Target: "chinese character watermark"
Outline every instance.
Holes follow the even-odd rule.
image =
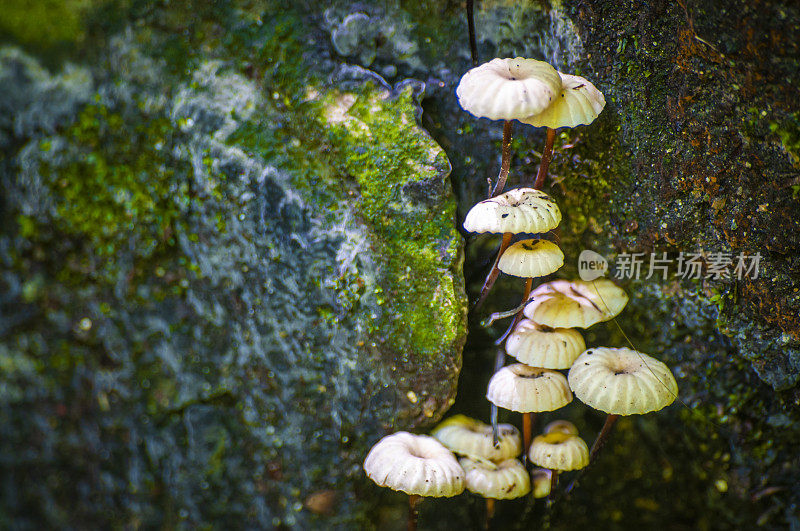
[[[619,253],[614,263],[614,278],[619,279],[659,278],[666,281],[670,275],[680,279],[739,280],[746,278],[758,279],[761,256],[760,252],[750,255],[744,253],[706,252],[700,250],[695,252],[683,252],[670,256],[666,252],[658,253]],[[607,260],[594,251],[584,250],[579,256],[578,269],[581,279],[588,281],[604,276],[609,268]]]

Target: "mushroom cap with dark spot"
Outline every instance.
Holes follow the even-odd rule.
[[[528,319],[522,319],[509,336],[505,345],[507,353],[521,362],[531,366],[552,369],[568,369],[585,348],[585,342],[579,331],[571,328],[550,328],[544,327]]]
[[[519,363],[500,368],[492,377],[489,383],[486,396],[489,401],[501,408],[522,413],[534,412],[553,411],[567,405],[572,399],[572,395],[565,377],[559,372],[552,370],[532,367]]]
[[[493,442],[492,427],[478,420],[459,414],[444,420],[432,430],[431,435],[454,453],[475,459],[481,459],[493,461],[502,461],[506,459],[517,457],[522,451],[522,442],[518,429],[510,424],[498,424],[498,447],[494,446]]]
[[[564,263],[564,254],[556,244],[544,239],[529,239],[517,242],[508,247],[501,257],[498,263],[498,268],[503,272],[510,275],[525,278],[534,278],[548,275],[558,270]]]
[[[486,63],[475,67],[463,75],[456,90],[459,103],[464,109],[477,117],[495,120],[508,120],[521,119],[542,112],[554,101],[562,89],[562,81],[557,71],[548,63],[532,59],[518,58],[496,58]]]
[[[669,368],[663,363],[650,356],[628,348],[617,348],[595,347],[578,357],[568,373],[569,383],[575,394],[586,405],[609,414],[622,415],[644,414],[662,409],[674,401],[678,393],[677,383]]]
[[[464,222],[464,227],[468,232],[485,233],[512,233],[517,234],[526,233],[537,234],[545,233],[557,227],[561,220],[561,213],[556,203],[544,192],[530,188],[519,188],[510,190],[504,193],[478,203],[468,212]]]
[[[560,73],[563,89],[554,102],[540,113],[536,113],[519,121],[537,127],[547,127],[554,129],[561,127],[572,127],[591,124],[602,111],[606,103],[603,95],[594,85],[583,77]]]
[[[551,432],[534,438],[529,451],[529,458],[533,464],[553,470],[562,471],[578,470],[586,467],[589,463],[589,450],[585,442],[577,436],[559,432]]]
[[[487,498],[498,499],[513,499],[521,497],[530,492],[530,477],[527,471],[520,461],[516,459],[509,459],[496,463],[484,461],[478,461],[467,458],[463,458],[458,461],[466,473],[466,487],[469,491]]]

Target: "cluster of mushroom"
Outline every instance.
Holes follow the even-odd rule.
[[[447,419],[434,430],[431,437],[401,432],[383,438],[373,447],[363,465],[368,476],[378,484],[409,494],[409,529],[415,529],[419,497],[448,497],[460,494],[465,488],[487,499],[487,523],[492,516],[495,500],[521,497],[533,490],[534,497],[553,496],[560,472],[583,469],[595,459],[618,415],[642,414],[664,408],[677,397],[677,385],[669,367],[649,356],[628,348],[587,348],[579,330],[616,317],[629,301],[624,291],[608,280],[553,280],[533,288],[533,279],[548,276],[564,265],[564,254],[555,243],[541,237],[557,228],[563,216],[555,201],[541,190],[552,153],[555,129],[592,123],[606,104],[602,94],[586,79],[558,72],[549,64],[531,59],[495,59],[466,73],[456,90],[461,106],[475,116],[504,120],[501,170],[489,198],[472,207],[463,224],[468,232],[502,234],[500,249],[477,302],[482,303],[500,272],[526,279],[520,310],[508,313],[514,317],[498,369],[490,380],[486,396],[493,406],[492,426],[460,415]],[[512,120],[547,128],[547,141],[535,182],[503,193],[509,173]],[[572,401],[574,395],[586,405],[609,414],[590,451],[573,424],[563,421],[551,422],[540,435],[531,441],[535,413],[560,409]],[[497,407],[523,413],[523,441],[514,426],[496,424]],[[539,468],[530,471],[516,458],[521,454]],[[520,362],[504,366],[506,353]],[[569,369],[568,377],[559,371]]]
[[[524,466],[517,458],[523,449],[518,429],[509,424],[498,425],[498,441],[494,444],[492,427],[474,419],[461,415],[456,415],[439,424],[431,434],[450,450],[461,456],[459,462],[466,474],[466,488],[471,492],[479,495],[487,500],[487,521],[493,517],[495,500],[519,498],[530,492],[530,478]]]

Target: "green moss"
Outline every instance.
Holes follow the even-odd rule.
[[[65,46],[79,42],[85,37],[84,17],[94,0],[6,0],[0,10],[0,35],[5,33],[21,45],[49,49],[56,46]]]
[[[356,210],[370,229],[370,252],[381,262],[373,298],[379,309],[370,323],[371,332],[380,333],[396,351],[432,357],[450,349],[464,328],[463,305],[452,303],[464,297],[452,274],[459,274],[458,258],[460,242],[452,221],[455,217],[455,201],[442,199],[449,164],[442,150],[416,125],[416,107],[410,87],[393,97],[384,89],[368,84],[355,92],[326,91],[310,81],[305,91],[306,101],[278,100],[283,112],[290,114],[285,127],[278,129],[249,124],[241,128],[231,139],[257,150],[260,155],[283,162],[282,166],[294,176],[294,187],[315,195],[314,201],[334,212],[346,193],[357,194],[359,203]],[[362,278],[359,271],[351,269],[348,276],[340,281],[341,304],[352,310],[364,295],[370,280]],[[422,208],[412,203],[429,199],[435,203],[432,208]],[[416,194],[416,200],[405,196],[410,193]]]
[[[779,137],[784,149],[791,157],[792,163],[795,167],[800,167],[800,113],[795,113],[787,118],[783,123],[771,122],[769,126],[770,130]]]

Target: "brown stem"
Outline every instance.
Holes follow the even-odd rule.
[[[474,11],[473,0],[467,0],[466,11],[467,9],[468,28],[470,50],[473,68],[478,65],[478,58],[475,34]]]
[[[491,193],[491,197],[495,197],[503,192],[509,173],[511,156],[512,122],[507,119],[504,123],[503,133],[501,169],[495,186]]]
[[[546,142],[538,172],[533,188],[538,189],[542,189],[549,165],[552,159],[553,151],[553,146],[555,135],[555,129],[547,128]]]
[[[421,500],[421,496],[417,495],[409,495],[409,507],[408,518],[407,531],[416,531],[417,527],[418,513],[418,506]]]
[[[486,498],[486,516],[484,525],[485,529],[489,530],[490,520],[494,517],[495,509],[495,498]]]
[[[589,464],[592,464],[595,460],[605,444],[615,423],[619,417],[618,415],[609,414],[607,417],[603,427],[594,442],[590,452],[589,460]]]
[[[609,414],[606,419],[604,425],[595,440],[590,451],[589,460],[589,464],[579,472],[578,476],[574,478],[566,488],[563,494],[567,495],[577,486],[578,482],[595,460],[605,444],[615,423],[619,417],[618,415]]]
[[[532,437],[532,430],[535,419],[536,414],[532,412],[523,413],[523,440],[524,444],[523,449],[523,455],[527,458],[529,448],[530,448]]]
[[[504,233],[502,239],[501,245],[494,263],[491,270],[484,283],[478,300],[475,305],[475,309],[479,308],[485,300],[499,275],[500,271],[498,266],[500,258],[511,243],[513,235],[512,233]]]

